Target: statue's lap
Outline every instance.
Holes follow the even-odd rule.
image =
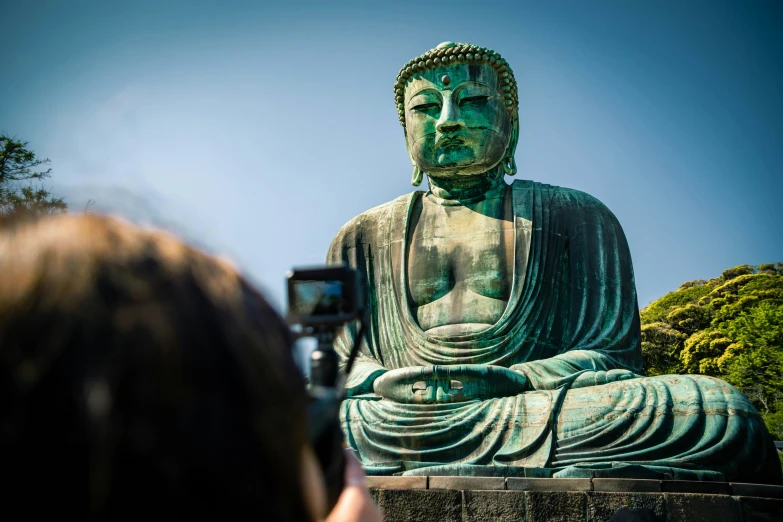
[[[453,469],[492,466],[562,470],[587,467],[597,469],[627,464],[641,464],[652,470],[679,468],[674,477],[693,479],[721,479],[721,465],[741,466],[743,455],[750,461],[756,460],[752,454],[765,444],[765,431],[759,414],[743,395],[725,382],[710,377],[670,375],[627,380],[596,386],[567,390],[533,391],[510,397],[453,404],[407,405],[387,401],[348,400],[342,411],[349,443],[358,450],[371,474],[374,467],[384,473],[417,470],[426,473],[425,469],[445,463]],[[713,463],[718,473],[701,473],[705,463]]]

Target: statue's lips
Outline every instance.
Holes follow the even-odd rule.
[[[465,144],[465,140],[461,137],[455,137],[445,137],[441,138],[436,141],[436,148],[445,148],[455,146],[461,146]]]
[[[436,160],[435,165],[439,168],[453,168],[464,167],[471,164],[475,161],[473,150],[469,142],[462,137],[451,137],[440,139],[437,143],[434,151]]]

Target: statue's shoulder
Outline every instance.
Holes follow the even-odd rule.
[[[390,219],[394,219],[393,216],[407,213],[408,207],[412,199],[417,192],[407,194],[403,195],[391,201],[372,208],[354,217],[341,227],[335,237],[335,242],[343,242],[348,241],[354,243],[358,240],[362,242],[367,238],[377,235],[382,228],[388,224]]]
[[[535,193],[540,202],[551,211],[559,213],[568,213],[581,214],[585,212],[603,214],[614,219],[614,216],[605,204],[596,197],[586,192],[580,190],[526,180],[516,180],[511,184],[514,191],[521,194],[528,193]]]

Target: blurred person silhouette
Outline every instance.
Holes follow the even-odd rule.
[[[4,224],[0,231],[0,468],[4,481],[4,512],[24,514],[24,518],[74,516],[80,519],[198,518],[260,518],[264,520],[367,522],[381,520],[380,512],[370,500],[358,462],[349,456],[346,462],[346,486],[333,512],[327,516],[324,480],[307,437],[307,398],[304,381],[291,356],[291,336],[285,323],[256,289],[229,264],[185,245],[167,232],[143,230],[118,219],[89,215],[70,215]]]

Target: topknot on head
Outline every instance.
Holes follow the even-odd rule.
[[[504,58],[498,53],[490,49],[466,43],[443,42],[436,47],[409,61],[400,71],[394,86],[395,96],[395,101],[401,125],[405,128],[404,91],[407,83],[415,73],[442,66],[459,63],[478,63],[488,65],[494,69],[498,76],[500,88],[504,94],[506,108],[509,113],[516,115],[518,108],[518,87],[511,68]]]

